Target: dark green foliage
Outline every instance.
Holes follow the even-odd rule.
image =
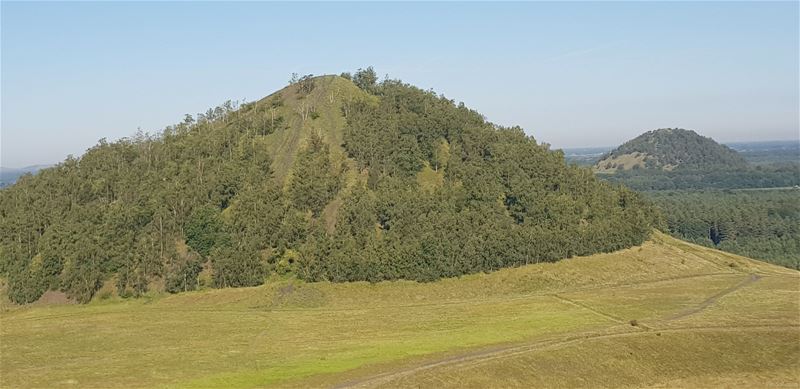
[[[462,106],[456,107],[453,102],[430,92],[426,92],[392,80],[382,83],[377,92],[381,98],[381,103],[377,106],[364,102],[355,104],[348,118],[348,125],[345,130],[345,147],[352,157],[364,166],[384,174],[411,176],[422,168],[422,161],[434,159],[434,155],[441,139],[450,140],[460,132],[487,125],[479,114]]]
[[[177,263],[173,265],[173,270],[167,275],[165,289],[171,293],[176,293],[186,291],[195,290],[198,285],[198,276],[202,270],[202,265],[199,260],[191,258],[183,260],[181,263]]]
[[[9,281],[11,286],[8,291],[8,296],[10,300],[20,304],[24,304],[31,303],[39,299],[46,290],[41,285],[34,277],[26,272],[19,273],[8,273]]]
[[[219,288],[228,287],[238,287],[253,286],[262,284],[266,275],[266,268],[263,262],[260,260],[258,251],[246,246],[231,247],[223,246],[215,249],[211,255],[214,271],[213,278],[214,286]]]
[[[307,238],[310,225],[309,215],[305,212],[298,211],[294,208],[287,210],[276,237],[276,247],[280,250],[284,250],[290,248],[295,248],[302,244]]]
[[[610,251],[641,243],[660,222],[650,206],[636,193],[600,182],[587,170],[564,165],[563,155],[537,143],[518,128],[503,129],[485,122],[479,114],[449,100],[390,79],[376,86],[370,91],[380,97],[380,104],[358,103],[351,108],[345,133],[345,148],[360,166],[370,171],[366,184],[354,189],[341,208],[335,234],[314,234],[301,249],[299,275],[307,279],[336,281],[409,279],[424,281],[605,251]],[[431,185],[432,190],[422,190],[418,179],[422,170],[431,167],[428,176],[443,175],[440,183]]]
[[[618,171],[613,174],[602,174],[600,178],[611,182],[623,184],[633,189],[643,191],[667,190],[702,189],[732,189],[785,187],[800,185],[800,164],[781,163],[777,164],[753,166],[730,170],[720,169],[682,169],[673,171],[651,170],[646,169]]]
[[[376,86],[377,80],[378,78],[376,73],[371,66],[365,69],[358,69],[353,76],[352,79],[356,86],[366,91],[372,91]]]
[[[68,296],[79,302],[84,303],[90,301],[96,291],[102,286],[103,274],[99,268],[99,263],[95,261],[83,259],[85,260],[76,260],[69,263],[72,265],[67,268],[62,276],[62,287]]]
[[[334,197],[339,188],[338,171],[331,164],[329,147],[318,134],[313,134],[309,138],[306,146],[298,155],[292,174],[291,184],[289,188],[289,195],[295,207],[300,210],[310,210],[314,216],[318,216],[327,203]]]
[[[9,271],[9,276],[11,284],[17,286],[9,289],[11,300],[27,303],[35,301],[46,291],[52,289],[58,289],[60,285],[60,281],[59,276],[63,269],[63,264],[58,257],[42,253],[33,259],[30,265],[26,268],[20,268]]]
[[[219,211],[213,207],[205,206],[195,210],[190,217],[184,229],[186,237],[186,243],[194,250],[204,256],[208,256],[212,249],[216,246],[228,245],[229,238],[223,229],[223,224],[219,217]]]
[[[146,292],[153,280],[164,279],[169,284],[182,271],[175,267],[181,261],[175,251],[176,243],[191,236],[191,246],[206,256],[216,245],[224,245],[231,231],[248,231],[248,235],[259,234],[266,228],[278,228],[275,223],[266,222],[261,230],[252,230],[254,222],[244,226],[237,222],[230,226],[222,221],[221,210],[230,208],[237,199],[250,197],[254,188],[269,188],[274,193],[279,187],[272,182],[271,159],[259,141],[261,135],[255,126],[241,124],[272,121],[271,107],[282,105],[278,96],[262,104],[237,106],[231,102],[193,117],[188,115],[182,123],[167,128],[157,137],[141,134],[112,143],[102,140],[79,159],[71,158],[34,176],[23,177],[17,184],[0,192],[0,273],[9,279],[9,294],[14,302],[31,302],[48,289],[60,289],[78,301],[87,302],[104,281],[116,276],[116,285],[120,296],[135,296]],[[274,202],[278,220],[283,218],[283,204]],[[268,246],[272,244],[271,237],[265,236],[260,242]],[[189,289],[194,284],[188,279],[183,289]]]
[[[340,227],[337,232],[342,235],[350,237],[363,244],[376,234],[379,219],[375,193],[365,188],[360,187],[356,187],[348,198],[339,214],[339,219],[337,223]]]
[[[670,233],[677,237],[696,243],[763,260],[791,268],[800,269],[800,190],[787,190],[697,191],[691,192],[685,191],[652,192],[647,195],[661,208],[666,216]]]
[[[356,71],[352,80],[371,96],[350,85],[352,95],[337,101],[339,90],[317,91],[328,84],[307,76],[291,81],[300,93],[279,93],[259,102],[240,105],[229,102],[170,127],[157,136],[141,134],[111,144],[103,140],[79,159],[73,158],[33,176],[23,176],[17,184],[0,192],[0,274],[9,280],[9,297],[20,304],[37,300],[44,291],[59,289],[81,302],[89,301],[104,282],[115,278],[120,296],[139,296],[158,284],[173,293],[197,288],[200,270],[207,265],[216,288],[261,285],[269,272],[293,273],[307,280],[370,281],[405,279],[424,281],[624,248],[641,243],[660,222],[657,212],[635,192],[595,179],[589,170],[566,165],[561,152],[553,152],[516,128],[501,128],[485,121],[480,114],[441,96],[390,79],[379,83],[373,68]],[[320,113],[341,110],[346,122],[342,145],[326,143],[337,135],[320,127],[332,122],[324,115],[312,123],[283,120],[281,115],[317,96]],[[274,182],[270,150],[283,150],[270,135],[279,131],[299,131],[279,134],[305,145],[296,155],[278,155],[292,170],[287,181]],[[311,127],[313,136],[301,135]]]
[[[229,236],[234,236],[240,242],[256,250],[262,250],[273,246],[277,240],[285,214],[282,196],[280,190],[273,185],[268,184],[258,187],[250,187],[239,193],[237,200],[230,209],[230,220],[227,224],[226,231]]]

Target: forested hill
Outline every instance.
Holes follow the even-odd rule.
[[[745,159],[733,150],[716,142],[710,138],[702,136],[690,130],[666,128],[647,132],[627,142],[600,158],[594,168],[599,172],[613,173],[618,170],[645,169],[674,170],[706,170],[743,168],[747,166]]]
[[[123,296],[137,296],[150,290],[176,292],[205,287],[236,287],[262,284],[270,274],[291,274],[302,279],[339,281],[408,279],[422,281],[619,249],[642,243],[659,220],[657,214],[634,192],[597,180],[590,170],[564,164],[563,153],[551,151],[518,129],[488,124],[480,114],[448,99],[395,80],[379,82],[372,68],[340,76],[294,77],[288,87],[257,102],[242,104],[228,103],[182,121],[153,136],[143,134],[111,143],[102,140],[80,158],[71,158],[0,191],[0,275],[8,280],[10,299],[20,303],[36,301],[45,290],[62,290],[77,301],[88,302],[100,287]]]

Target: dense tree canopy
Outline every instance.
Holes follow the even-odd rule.
[[[102,285],[111,281],[121,296],[138,295],[154,289],[178,292],[203,286],[228,287],[259,285],[269,273],[292,273],[304,279],[333,281],[409,279],[422,281],[619,249],[641,243],[659,222],[658,214],[635,192],[596,179],[590,170],[566,165],[562,153],[551,151],[517,128],[504,128],[486,122],[480,114],[441,96],[393,80],[379,81],[370,67],[351,76],[355,83],[341,77],[293,78],[291,86],[260,101],[241,105],[230,102],[167,128],[157,136],[141,135],[109,143],[102,141],[79,158],[71,158],[0,191],[0,274],[9,280],[9,295],[15,302],[33,302],[47,289],[57,289],[80,301],[88,301]]]
[[[600,178],[607,181],[624,185],[632,189],[642,191],[677,190],[766,188],[787,187],[800,185],[800,163],[775,163],[771,164],[750,166],[736,169],[681,169],[670,171],[641,169],[618,171],[613,174],[601,174]]]
[[[716,190],[694,191],[668,191],[647,193],[662,210],[666,216],[670,233],[682,239],[793,268],[800,270],[800,189],[785,189],[783,190],[754,190],[724,191]]]

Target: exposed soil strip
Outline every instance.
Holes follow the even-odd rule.
[[[745,280],[708,298],[698,305],[682,312],[676,314],[667,318],[668,321],[681,319],[704,310],[713,304],[721,298],[759,280],[762,276],[755,274],[750,274]]]
[[[587,340],[594,340],[625,337],[651,335],[652,331],[643,332],[639,331],[630,331],[610,334],[606,333],[590,333],[568,337],[558,340],[549,340],[518,346],[512,346],[501,348],[494,348],[458,355],[397,371],[379,374],[362,380],[349,381],[332,387],[338,389],[363,388],[381,384],[419,372],[443,366],[464,364],[472,362],[484,362],[496,359],[509,357],[529,352],[562,346]],[[712,326],[680,327],[665,329],[657,329],[661,333],[718,331],[752,331],[800,329],[800,325],[745,325],[741,326]]]
[[[625,323],[624,319],[595,309],[582,303],[572,300],[562,296],[557,295],[553,295],[553,297],[561,301],[570,305],[578,307],[592,312],[607,319],[615,322],[621,324]]]

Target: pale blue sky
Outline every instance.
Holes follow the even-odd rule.
[[[59,161],[69,154],[79,155],[103,136],[111,140],[133,134],[138,127],[151,132],[229,99],[255,100],[284,86],[292,73],[334,74],[372,65],[377,71],[464,102],[501,125],[520,125],[539,140],[561,147],[614,145],[647,130],[663,127],[686,127],[723,141],[797,138],[800,125],[798,3],[632,3],[314,3],[2,3],[2,94],[0,165],[13,167]]]

